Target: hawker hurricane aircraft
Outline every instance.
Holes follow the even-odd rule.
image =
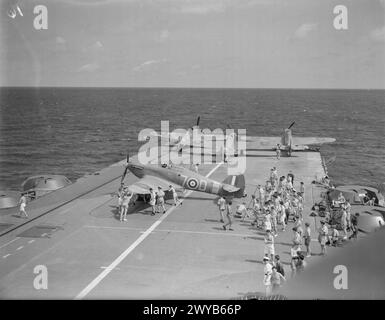
[[[178,132],[178,130],[173,132],[161,133],[153,132],[147,136],[147,140],[151,139],[151,137],[158,137],[162,139],[168,139],[173,151],[181,152],[185,149],[193,149],[192,152],[203,152],[207,154],[215,154],[219,152],[223,152],[227,155],[237,155],[235,144],[237,136],[234,130],[228,125],[229,131],[223,130],[214,130],[207,133],[199,127],[200,120],[200,116],[198,116],[196,124],[183,132]],[[206,146],[205,141],[209,142]],[[216,145],[214,149],[214,141]]]
[[[330,143],[335,141],[335,138],[311,137],[293,137],[291,128],[295,125],[295,121],[290,124],[288,128],[284,129],[283,135],[280,137],[253,137],[253,143],[258,142],[260,147],[257,148],[257,150],[275,150],[279,147],[282,152],[283,150],[283,155],[291,156],[292,152],[310,150],[310,147],[307,145],[317,145],[325,143]]]
[[[243,174],[227,176],[225,180],[221,183],[180,166],[156,165],[144,165],[128,161],[122,177],[121,182],[124,182],[127,172],[131,171],[134,175],[140,179],[134,183],[128,186],[128,190],[135,194],[142,195],[146,195],[150,194],[150,188],[156,190],[160,187],[166,191],[169,187],[171,185],[185,189],[223,196],[229,198],[238,198],[245,197],[245,179]]]

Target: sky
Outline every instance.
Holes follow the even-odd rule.
[[[7,15],[8,8],[15,0],[0,0],[0,86],[166,87],[283,88],[338,88],[385,89],[385,0],[115,0],[18,0],[23,16],[19,14],[13,19]],[[348,10],[348,30],[336,30],[332,24],[336,15],[332,12],[336,5],[344,5]],[[48,30],[35,30],[33,22],[36,16],[33,12],[36,5],[46,5],[48,12]]]

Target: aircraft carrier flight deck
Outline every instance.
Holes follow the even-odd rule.
[[[94,174],[85,176],[72,184],[28,203],[29,220],[18,218],[18,208],[5,209],[1,210],[0,237],[0,297],[4,299],[222,299],[239,299],[252,294],[264,294],[262,257],[264,250],[264,233],[251,225],[251,220],[234,219],[233,231],[223,230],[216,202],[218,196],[192,191],[178,193],[183,205],[173,206],[170,199],[166,201],[166,213],[152,216],[150,207],[141,201],[129,209],[126,222],[120,222],[117,211],[117,192],[124,167],[124,160]],[[295,183],[305,182],[305,202],[304,219],[311,221],[312,234],[316,234],[314,223],[319,223],[319,218],[313,219],[308,216],[314,203],[318,202],[324,189],[312,183],[326,174],[320,153],[316,151],[297,152],[290,157],[282,157],[278,160],[274,151],[260,150],[252,141],[247,143],[246,188],[247,198],[234,200],[234,206],[243,201],[248,202],[258,184],[264,184],[272,167],[276,167],[280,176],[292,171],[295,175]],[[280,232],[275,241],[275,249],[288,271],[290,267],[291,224],[285,232]],[[199,166],[199,173],[222,182],[227,174],[226,163]],[[33,284],[38,266],[45,266],[48,271],[48,290],[36,290]],[[311,249],[316,253],[320,250],[317,239],[312,239]],[[308,259],[308,264],[312,265],[322,258],[317,254]],[[137,178],[130,173],[126,179],[126,184],[133,183]]]

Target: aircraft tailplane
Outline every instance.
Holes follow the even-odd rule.
[[[227,176],[223,182],[224,186],[223,189],[224,191],[229,193],[233,196],[239,198],[244,196],[245,184],[245,178],[243,174],[239,175],[231,175]]]

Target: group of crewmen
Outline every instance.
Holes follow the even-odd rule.
[[[248,208],[245,201],[236,207],[236,212],[243,220],[247,217],[254,216],[254,220],[251,223],[261,229],[270,230],[274,236],[278,236],[278,224],[282,224],[282,229],[284,232],[290,216],[294,220],[302,219],[304,186],[302,181],[298,192],[293,188],[294,176],[291,172],[286,176],[279,177],[275,166],[271,170],[269,180],[266,180],[266,186],[258,185],[256,191],[252,196]],[[232,201],[226,202],[223,196],[218,201],[220,216],[220,221],[223,222],[225,213],[228,221],[222,226],[226,230],[232,230]]]
[[[311,256],[310,243],[311,245],[311,230],[309,222],[305,222],[303,227],[304,195],[305,191],[303,182],[300,182],[298,192],[294,187],[294,175],[290,172],[285,176],[278,177],[277,169],[273,167],[270,173],[270,177],[265,186],[258,185],[256,192],[252,195],[251,204],[246,208],[245,202],[237,206],[237,212],[242,220],[253,215],[256,218],[250,223],[265,231],[264,242],[265,243],[263,260],[264,266],[264,275],[263,282],[265,286],[265,292],[267,296],[272,293],[276,293],[285,277],[285,271],[279,257],[275,252],[274,241],[278,234],[278,225],[282,226],[284,232],[290,220],[294,224],[292,228],[293,235],[290,253],[291,257],[291,262],[290,264],[292,277],[305,269],[306,263],[306,258]],[[340,226],[343,234],[343,239],[347,238],[347,230],[353,232],[349,238],[357,238],[358,227],[357,226],[357,219],[358,213],[351,215],[351,206],[341,193],[333,205],[341,210]],[[321,225],[318,229],[318,239],[321,249],[320,255],[326,255],[326,245],[331,245],[336,246],[341,238],[336,225],[331,225],[331,235],[326,225],[331,223],[330,213],[327,213],[325,219],[321,221]],[[224,230],[228,224],[231,228],[231,215],[227,214],[229,222],[223,226]],[[225,208],[228,213],[231,206],[230,201]],[[223,200],[219,199],[218,205],[223,208]],[[302,251],[301,245],[305,245],[305,250]],[[221,221],[223,220],[221,209]]]
[[[244,221],[246,217],[251,218],[251,224],[256,227],[265,231],[264,243],[265,242],[263,262],[264,262],[264,283],[267,295],[277,290],[285,279],[285,272],[279,256],[275,254],[274,241],[280,230],[285,231],[290,220],[294,223],[293,231],[294,235],[291,253],[292,260],[291,262],[292,276],[304,269],[306,263],[304,254],[302,253],[300,245],[304,243],[306,247],[306,255],[310,257],[310,227],[309,223],[305,223],[305,228],[302,227],[304,204],[304,196],[305,190],[303,182],[300,182],[298,191],[294,187],[294,175],[291,171],[285,176],[279,176],[277,168],[273,167],[270,172],[269,178],[266,182],[265,186],[258,185],[256,190],[252,196],[248,206],[246,208],[246,202],[239,204],[236,209],[236,214]],[[223,226],[223,230],[232,230],[232,201],[227,201],[222,196],[218,201],[220,216],[220,221],[224,223],[224,216],[226,213],[227,221]]]
[[[130,206],[135,206],[135,203],[138,198],[137,194],[129,192],[129,188],[122,183],[118,191],[118,210],[121,222],[127,221],[127,211]],[[154,191],[153,188],[150,188],[148,197],[145,197],[145,201],[152,207],[151,216],[162,211],[163,215],[166,211],[165,204],[165,193],[160,185],[158,187],[158,191]],[[172,195],[173,201],[175,206],[182,203],[179,199],[176,191],[174,186],[170,185],[168,191]]]
[[[339,221],[332,218],[330,211],[326,211],[325,214],[324,220],[321,220],[321,226],[318,231],[319,233],[318,240],[321,246],[321,254],[326,255],[326,246],[328,245],[337,246],[341,238],[342,240],[350,239],[357,239],[358,231],[358,220],[359,212],[353,215],[351,212],[351,205],[349,200],[345,198],[341,192],[336,200],[333,201],[331,209],[340,214]],[[342,236],[337,229],[338,222],[342,231]],[[331,229],[331,234],[329,234],[329,230],[327,226],[328,224]],[[348,231],[351,231],[351,234],[348,238]]]

